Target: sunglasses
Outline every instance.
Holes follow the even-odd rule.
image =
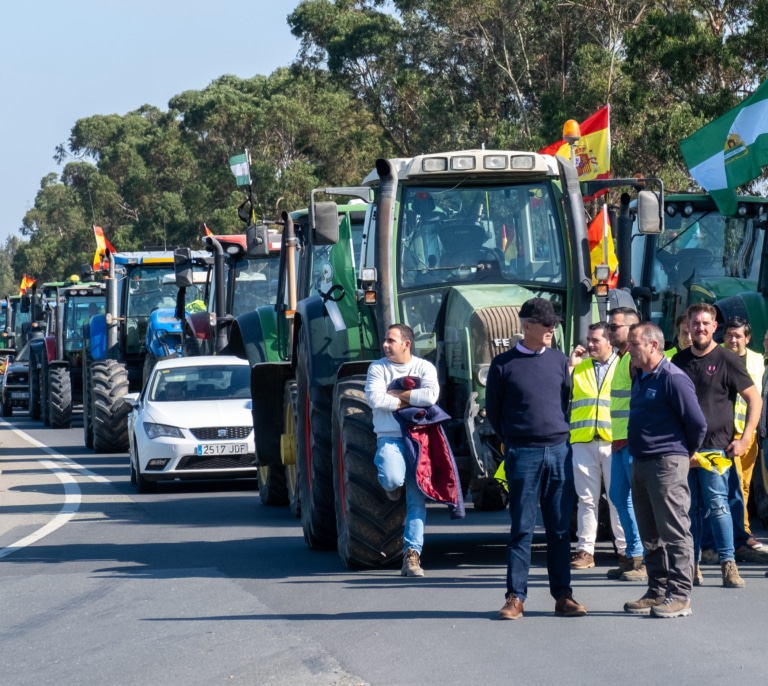
[[[607,327],[609,331],[614,332],[618,331],[621,328],[627,327],[630,325],[620,324],[609,324],[608,327]]]

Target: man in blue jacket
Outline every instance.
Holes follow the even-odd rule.
[[[628,432],[629,450],[633,457],[632,488],[634,507],[639,533],[645,550],[648,590],[639,600],[625,603],[624,609],[627,613],[668,618],[691,616],[690,595],[693,583],[694,563],[693,543],[689,513],[691,498],[688,482],[689,463],[702,444],[707,427],[692,381],[687,375],[668,361],[663,354],[664,336],[660,328],[650,322],[631,326],[628,341],[631,361],[636,370],[632,383]]]
[[[498,618],[512,620],[523,617],[523,604],[527,597],[532,541],[538,508],[540,503],[546,534],[550,594],[556,599],[555,614],[569,617],[584,616],[588,610],[574,600],[571,589],[569,524],[575,498],[568,412],[571,392],[571,379],[566,356],[551,346],[554,331],[560,321],[550,300],[534,298],[524,302],[520,309],[524,337],[513,349],[494,357],[489,370],[486,393],[486,412],[492,427],[505,446],[505,471],[508,484],[511,527],[507,550],[507,587],[506,600]]]

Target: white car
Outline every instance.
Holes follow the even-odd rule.
[[[131,481],[141,493],[156,491],[158,481],[180,479],[257,478],[250,381],[250,367],[247,361],[231,356],[169,358],[157,362],[142,393],[130,393],[123,398],[134,408],[128,419]]]

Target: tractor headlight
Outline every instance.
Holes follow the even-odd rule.
[[[485,387],[487,385],[487,381],[490,365],[486,364],[484,365],[480,365],[477,370],[477,376],[478,382],[481,386]]]

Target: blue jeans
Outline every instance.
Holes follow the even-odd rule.
[[[644,554],[643,546],[639,533],[633,505],[631,483],[632,458],[627,445],[619,450],[612,453],[611,474],[611,481],[608,495],[610,500],[616,508],[626,541],[626,557],[641,558]]]
[[[531,548],[538,508],[540,503],[546,534],[546,554],[550,593],[555,600],[571,592],[570,579],[570,519],[575,499],[571,447],[567,442],[551,447],[538,447],[511,444],[506,446],[505,467],[509,490],[509,506],[511,521],[510,535],[507,547],[507,594],[514,593],[522,602],[527,598],[529,573],[531,561]]]
[[[377,439],[377,450],[374,460],[378,473],[378,481],[383,488],[389,491],[397,489],[405,484],[406,500],[406,514],[404,536],[404,551],[411,547],[421,555],[423,545],[426,514],[426,498],[416,484],[415,477],[406,467],[406,462],[404,456],[404,441],[400,438],[383,437]]]
[[[741,484],[741,480],[737,469],[732,467],[727,471],[728,483],[728,503],[733,523],[734,549],[745,546],[750,536],[746,531],[745,524],[745,506]],[[701,541],[701,549],[717,549],[715,542],[708,517],[703,522]]]
[[[688,481],[691,492],[691,530],[694,542],[694,561],[698,564],[702,543],[702,531],[704,519],[708,519],[720,563],[734,559],[734,539],[733,522],[728,503],[729,482],[728,473],[721,475],[716,471],[710,471],[698,466],[689,470]]]

